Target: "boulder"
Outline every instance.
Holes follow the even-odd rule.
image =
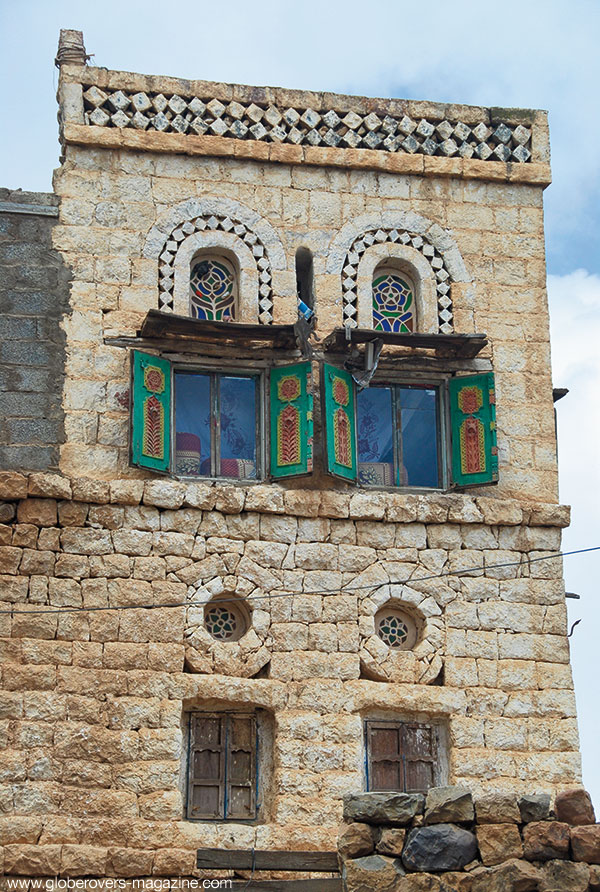
[[[523,857],[523,846],[518,827],[511,823],[500,823],[498,824],[485,824],[477,828],[477,838],[482,861],[487,866],[492,866],[511,859],[518,859]]]
[[[376,849],[378,853],[390,856],[401,856],[404,844],[406,832],[403,828],[384,828],[380,838],[376,845]]]
[[[424,809],[425,797],[421,794],[377,792],[370,793],[348,794],[344,796],[343,805],[343,816],[346,821],[355,821],[378,825],[383,824],[388,824],[392,826],[406,826],[415,815],[422,813]]]
[[[472,796],[468,788],[457,786],[448,786],[444,787],[429,788],[426,797],[424,824],[473,822],[474,818],[474,809]]]
[[[481,872],[477,871],[473,873],[471,892],[536,892],[541,889],[542,875],[538,868],[522,860],[513,859]]]
[[[477,854],[477,840],[473,833],[452,824],[443,823],[435,825],[416,828],[409,832],[401,861],[408,870],[426,872],[438,872],[448,870],[459,870],[474,859]]]
[[[555,809],[557,820],[573,825],[590,825],[595,823],[595,814],[589,793],[581,788],[561,792],[556,796],[555,805]]]
[[[395,892],[399,887],[400,878],[404,875],[404,870],[399,859],[385,858],[379,855],[369,855],[369,856],[353,860],[351,859],[345,861],[342,868],[342,876],[344,887],[349,892]]]
[[[541,869],[544,878],[542,889],[546,892],[587,892],[590,874],[590,868],[585,864],[559,860],[547,862]]]
[[[600,867],[591,864],[590,869],[590,873],[589,884],[590,892],[598,892],[600,889]]]
[[[524,854],[526,859],[533,861],[543,861],[564,858],[568,857],[570,836],[568,824],[554,821],[543,821],[529,823],[523,830]]]
[[[533,794],[521,797],[518,801],[518,805],[521,817],[521,821],[524,823],[547,820],[549,816],[550,806],[550,798],[549,794]]]
[[[339,854],[341,858],[356,858],[371,854],[375,848],[375,843],[373,829],[369,824],[354,822],[344,827],[339,837],[337,846]]]
[[[495,824],[520,823],[522,819],[515,794],[501,793],[487,793],[476,799],[475,804],[475,811],[478,824]]]
[[[571,846],[574,861],[579,861],[586,862],[590,864],[600,864],[600,825],[595,824],[587,826],[577,826],[571,829]]]

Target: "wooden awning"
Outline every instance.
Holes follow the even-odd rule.
[[[343,328],[336,328],[320,345],[324,351],[346,351],[351,345],[364,344],[378,340],[382,340],[384,345],[390,345],[433,350],[438,355],[443,357],[469,359],[475,357],[487,345],[488,341],[485,334],[464,334],[394,333],[356,328],[349,329]]]
[[[218,344],[224,347],[247,346],[253,345],[290,350],[296,349],[296,337],[293,325],[265,325],[201,320],[150,309],[136,335],[144,339],[177,340],[182,347],[186,344]]]

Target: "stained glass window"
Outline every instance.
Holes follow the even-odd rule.
[[[236,310],[236,276],[231,264],[223,258],[217,257],[200,259],[192,264],[190,283],[190,310],[193,317],[198,319],[229,322],[235,320]]]
[[[414,287],[407,277],[395,270],[387,268],[379,268],[375,273],[372,284],[373,304],[373,329],[378,330],[399,333],[413,331],[415,326],[415,308]]]
[[[205,626],[210,635],[217,640],[226,641],[235,641],[242,637],[247,629],[248,623],[242,611],[237,605],[229,603],[225,604],[216,603],[208,605],[205,609]]]
[[[417,639],[417,626],[413,619],[405,611],[391,607],[383,607],[375,617],[375,622],[377,634],[385,644],[392,648],[405,650],[414,647]]]

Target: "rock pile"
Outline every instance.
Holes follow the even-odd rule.
[[[557,794],[552,810],[550,794],[535,794],[521,797],[506,793],[487,793],[474,801],[466,787],[449,786],[430,789],[426,794],[373,792],[347,795],[344,799],[344,826],[337,842],[345,892],[481,892],[584,892],[600,889],[600,832],[589,795],[581,787]]]

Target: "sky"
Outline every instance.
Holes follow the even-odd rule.
[[[562,540],[565,551],[600,545],[599,401],[600,369],[600,166],[598,162],[600,127],[597,93],[600,80],[600,0],[506,0],[501,4],[477,3],[472,0],[431,0],[426,4],[403,0],[304,0],[300,3],[283,0],[230,0],[226,3],[182,0],[172,6],[155,2],[67,0],[0,0],[0,71],[3,135],[0,141],[0,187],[51,191],[51,173],[58,163],[55,55],[60,27],[83,30],[87,51],[94,54],[91,64],[116,69],[220,81],[492,106],[538,108],[549,110],[553,182],[544,194],[554,385],[571,391],[557,406],[561,502],[573,505],[572,524]],[[564,558],[567,590],[578,593],[582,600],[568,602],[571,622],[580,619],[570,639],[584,761],[584,781],[600,811],[599,716],[596,673],[600,670],[600,604],[594,583],[600,575],[600,552]]]

